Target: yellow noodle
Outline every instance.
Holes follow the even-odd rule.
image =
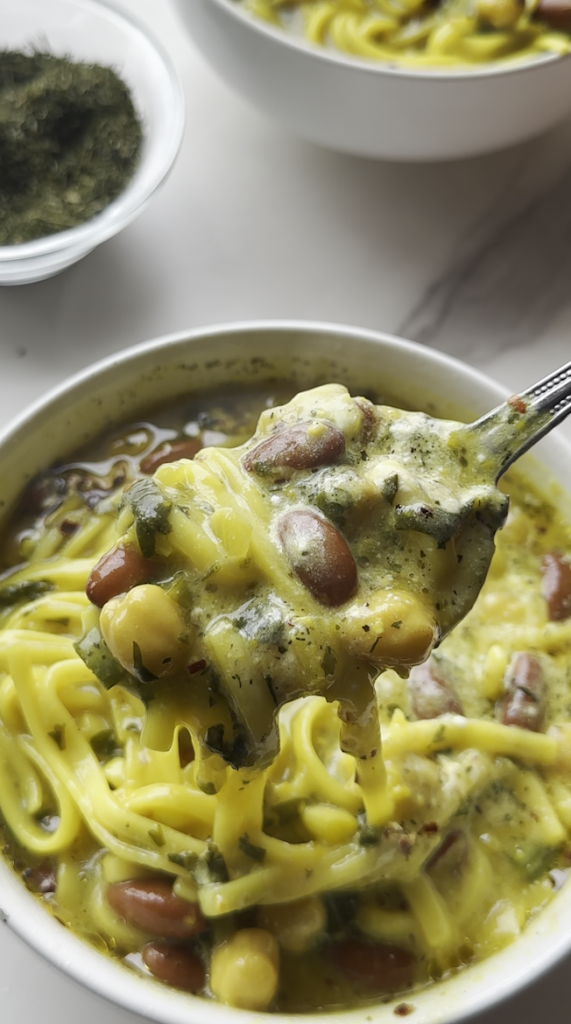
[[[56,548],[52,527],[46,530],[48,557],[38,557],[11,575],[11,583],[51,583],[54,588],[2,612],[0,634],[0,810],[12,837],[32,856],[58,858],[57,915],[100,947],[139,951],[149,937],[113,913],[104,894],[109,883],[157,874],[175,877],[175,893],[199,904],[218,935],[234,928],[243,909],[292,903],[347,891],[360,897],[354,925],[372,940],[406,946],[443,970],[453,966],[466,935],[478,954],[503,945],[550,896],[546,872],[553,853],[566,846],[571,828],[571,728],[562,722],[570,682],[571,620],[548,622],[539,592],[538,545],[569,550],[569,541],[561,524],[539,542],[532,522],[514,520],[500,539],[497,564],[474,611],[436,652],[462,677],[465,714],[413,721],[405,682],[393,672],[378,681],[382,745],[374,706],[368,722],[354,727],[370,756],[361,761],[346,751],[350,731],[324,696],[308,695],[278,711],[279,753],[261,769],[234,768],[200,746],[199,735],[222,718],[210,690],[193,704],[196,675],[184,677],[190,691],[172,697],[159,679],[150,705],[122,684],[106,689],[76,654],[89,572],[111,543],[112,518],[88,513],[73,537]],[[301,585],[268,536],[269,508],[226,451],[218,451],[206,465],[199,460],[162,465],[157,476],[174,505],[169,517],[170,532],[157,538],[157,552],[179,552],[212,581],[247,592],[247,581],[263,578],[295,607],[308,605]],[[558,702],[551,730],[537,733],[497,722],[494,702],[502,698],[506,669],[514,653],[524,650],[539,658]],[[339,22],[333,2],[307,9],[316,39],[339,30],[348,46],[380,47],[397,6],[384,0],[372,11],[365,3],[346,4]],[[226,615],[210,621],[204,644],[214,665],[248,666],[258,642],[228,629]],[[440,877],[433,858],[448,835],[463,833],[468,850],[460,872]],[[275,712],[266,687],[248,699],[238,686],[235,697],[249,722]],[[312,680],[322,663],[300,643],[290,663]],[[178,743],[190,735],[196,759],[182,767]],[[446,60],[452,33],[441,31],[431,42]],[[525,819],[524,832],[503,820],[514,805]],[[196,505],[183,513],[176,497],[191,487]],[[120,512],[119,534],[132,527],[132,513]],[[387,891],[402,900],[396,909],[382,903]],[[111,740],[108,754],[100,757],[98,744]],[[84,908],[89,908],[89,925],[80,923]],[[299,636],[311,617],[300,617]],[[280,15],[287,4],[267,7]]]
[[[400,3],[390,0],[323,0],[285,0],[273,3],[269,0],[241,0],[248,12],[296,35],[300,34],[314,45],[337,50],[365,60],[402,64],[414,68],[443,68],[461,65],[480,66],[498,61],[527,60],[546,52],[561,55],[569,52],[571,45],[570,33],[549,28],[535,12],[538,3],[528,3],[522,8],[516,3],[500,0],[494,5],[486,2],[469,7],[459,2],[442,3],[439,8],[426,7],[418,0]]]

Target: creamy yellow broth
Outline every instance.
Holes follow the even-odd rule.
[[[259,767],[237,762],[238,747],[227,741],[238,719],[240,686],[233,704],[220,682],[226,663],[218,653],[218,681],[210,670],[213,647],[203,640],[211,620],[229,618],[228,594],[242,610],[231,643],[243,643],[263,677],[279,619],[268,586],[253,607],[259,561],[244,564],[244,537],[235,521],[214,529],[220,509],[199,490],[192,507],[181,486],[226,456],[234,469],[254,450],[258,461],[244,471],[273,510],[259,531],[274,544],[287,585],[276,600],[297,602],[306,584],[278,544],[280,517],[308,501],[345,539],[356,559],[367,558],[355,594],[335,606],[305,595],[312,630],[330,631],[363,585],[369,594],[392,583],[379,548],[371,547],[370,468],[380,496],[381,437],[393,437],[391,509],[404,506],[404,445],[396,452],[390,414],[372,440],[367,402],[356,405],[337,391],[355,431],[371,457],[352,461],[351,430],[338,470],[268,468],[265,441],[281,411],[269,395],[212,403],[182,418],[134,425],[108,443],[104,453],[58,467],[32,486],[4,543],[5,574],[0,581],[0,804],[6,855],[25,881],[58,919],[109,955],[168,984],[243,1008],[295,1012],[364,1004],[398,994],[413,1006],[415,989],[497,951],[517,937],[565,878],[571,855],[571,529],[551,503],[511,470],[505,487],[511,506],[485,584],[473,608],[448,636],[437,605],[446,594],[446,578],[430,576],[452,540],[406,527],[399,569],[415,611],[433,622],[426,662],[408,671],[405,653],[388,669],[329,641],[320,655],[319,691],[297,697],[284,671],[281,696],[293,698],[278,711],[278,752]],[[127,592],[158,590],[184,615],[199,606],[180,653],[178,641],[149,668],[145,639],[169,634],[171,605],[155,603],[142,631],[123,650],[108,619],[106,646],[100,620],[114,595],[94,606],[85,592],[114,575],[93,573],[103,554],[127,539],[156,566],[175,566],[142,583],[133,562]],[[335,701],[364,667],[375,681],[374,702],[382,744],[367,767],[356,761]],[[159,508],[166,497],[193,529],[191,546],[182,556]],[[126,489],[139,478],[159,489],[161,500],[142,516]],[[199,525],[217,552],[214,561],[189,569]],[[443,474],[423,502],[437,498],[451,512],[456,485]],[[491,488],[479,496],[503,519],[505,499]],[[264,403],[269,407],[253,442],[243,446]],[[213,441],[217,451],[179,462]],[[455,430],[438,426],[439,442]],[[292,669],[314,664],[307,654]]]
[[[571,40],[571,6],[557,0],[532,0],[531,4],[516,0],[441,0],[434,3],[427,0],[237,0],[251,14],[315,45],[364,59],[413,67],[481,66],[491,62],[528,60],[546,53],[563,54],[569,52]]]

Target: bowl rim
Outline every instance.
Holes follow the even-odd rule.
[[[59,923],[28,891],[6,861],[0,858],[0,921],[6,924],[49,963],[90,991],[127,1010],[164,1024],[188,1024],[188,1020],[211,1024],[247,1024],[253,1020],[261,1024],[292,1024],[292,1015],[240,1010],[168,988],[108,958]],[[525,989],[571,953],[571,930],[548,911],[555,906],[571,915],[571,885],[530,922],[515,943],[448,979],[408,996],[405,992],[385,1004],[377,1002],[352,1009],[294,1015],[299,1019],[311,1018],[310,1024],[389,1024],[394,1006],[408,998],[422,1002],[417,1015],[420,1024],[461,1024]],[[235,342],[242,336],[257,336],[288,331],[372,344],[426,362],[432,369],[444,368],[452,383],[456,374],[501,401],[510,395],[509,389],[478,369],[444,353],[385,332],[325,321],[267,319],[222,323],[174,332],[139,343],[107,356],[72,375],[35,400],[0,430],[0,464],[4,445],[17,444],[39,415],[55,411],[62,398],[90,383],[97,392],[107,387],[113,371],[134,361],[134,373],[144,371],[146,356],[171,352],[173,360],[181,347],[230,337]],[[531,945],[530,955],[524,959],[526,970],[503,969],[514,946],[521,952]],[[548,444],[571,461],[571,445],[563,436],[550,437]],[[450,983],[456,986],[449,1010],[443,997]],[[496,964],[493,984],[486,980],[488,964]],[[533,947],[537,937],[547,937],[547,948]],[[120,413],[114,410],[113,422],[120,421]]]
[[[31,402],[0,429],[0,447],[38,414],[58,402],[77,387],[147,353],[175,348],[187,341],[191,343],[210,338],[279,332],[283,331],[304,332],[317,335],[327,333],[340,338],[355,338],[387,345],[388,347],[408,351],[412,356],[422,351],[430,361],[448,368],[452,367],[462,373],[468,370],[482,386],[495,386],[500,401],[510,393],[508,389],[483,372],[460,359],[419,343],[388,332],[336,322],[299,318],[263,318],[215,323],[172,332],[136,343],[101,358],[68,376]]]
[[[370,75],[386,74],[392,77],[415,80],[420,78],[435,81],[456,81],[477,78],[492,78],[517,75],[533,72],[555,63],[571,61],[571,54],[540,53],[534,58],[527,57],[498,60],[482,66],[462,65],[451,65],[449,69],[424,67],[417,68],[401,65],[397,62],[377,61],[366,57],[358,58],[333,49],[319,48],[303,38],[292,35],[278,26],[274,26],[250,13],[234,0],[202,0],[214,4],[228,16],[275,44],[280,43],[289,49],[305,56],[312,56],[326,65],[339,65],[349,71],[357,71]],[[195,0],[177,0],[180,7]]]
[[[144,22],[134,15],[117,6],[114,0],[49,0],[50,4],[63,10],[67,7],[85,11],[106,21],[111,30],[117,23],[133,37],[139,37],[154,51],[166,74],[170,89],[170,116],[173,120],[169,143],[162,150],[162,158],[144,195],[140,196],[137,202],[130,201],[125,208],[119,202],[126,197],[133,178],[118,196],[94,217],[74,227],[22,243],[10,245],[0,245],[0,276],[3,272],[1,265],[45,257],[44,266],[48,267],[50,255],[66,248],[76,253],[78,259],[131,223],[146,206],[171,171],[182,144],[185,121],[185,101],[182,83],[169,52]],[[143,147],[139,168],[145,162]],[[27,0],[18,0],[18,4],[23,6]]]

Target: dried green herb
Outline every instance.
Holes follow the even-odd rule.
[[[123,191],[138,164],[142,140],[142,130],[128,87],[111,68],[82,63],[40,52],[27,53],[5,50],[0,52],[0,245],[19,244],[77,226],[95,216]]]

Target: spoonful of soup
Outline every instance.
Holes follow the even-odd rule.
[[[339,701],[343,748],[357,757],[359,781],[371,793],[380,791],[379,734],[372,682],[380,670],[391,667],[403,674],[419,663],[468,612],[483,585],[494,550],[494,536],[507,517],[508,499],[497,487],[498,478],[519,455],[571,411],[571,364],[471,425],[373,404],[332,383],[301,393],[285,405],[263,411],[253,438],[237,448],[204,448],[194,457],[159,464],[153,475],[138,479],[124,494],[117,522],[118,542],[92,570],[86,590],[92,603],[77,650],[102,679],[134,685],[149,704],[148,729],[166,706],[184,708],[203,740],[202,770],[205,788],[216,785],[217,765],[254,766],[274,758],[279,746],[275,711],[283,703],[310,693]]]

